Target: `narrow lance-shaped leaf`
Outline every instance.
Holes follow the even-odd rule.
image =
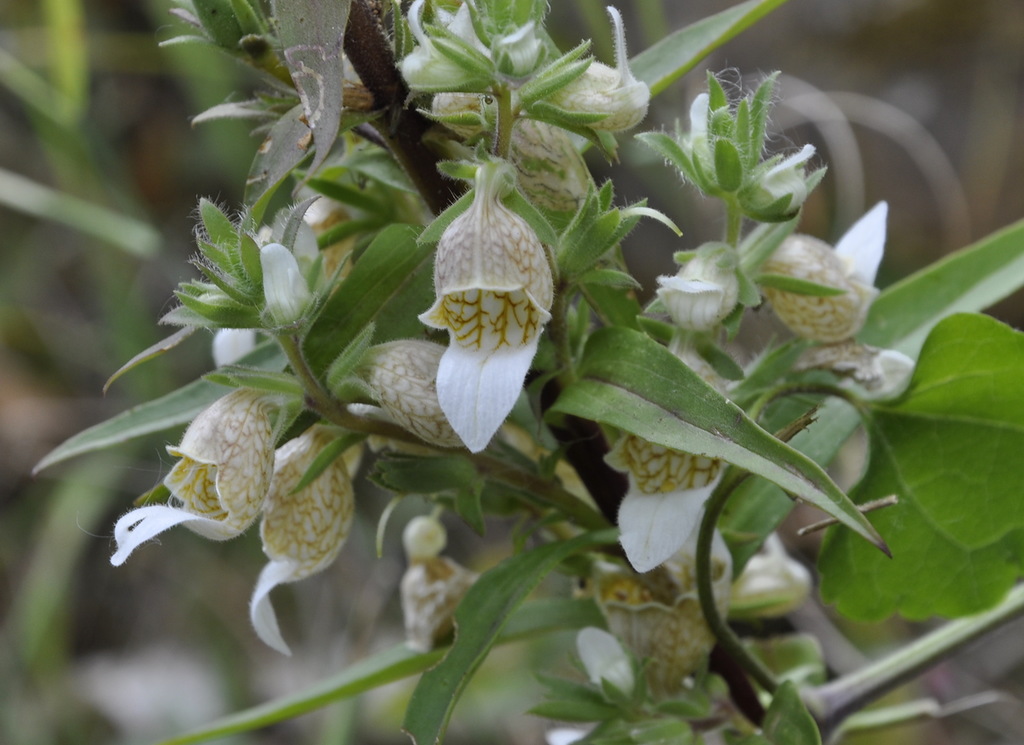
[[[816,463],[762,429],[665,348],[642,333],[622,328],[606,328],[595,333],[588,341],[580,371],[582,378],[565,389],[552,410],[605,423],[632,433],[648,441],[682,451],[719,458],[772,481],[790,493],[818,507],[884,551],[886,545],[873,527]]]
[[[404,643],[373,655],[324,680],[296,693],[230,715],[188,733],[163,741],[158,745],[187,745],[226,737],[230,735],[253,730],[295,717],[421,672],[437,662],[448,649],[440,648],[424,653],[415,652]],[[532,602],[516,611],[505,626],[498,644],[552,632],[604,625],[603,616],[593,601],[588,599],[551,599]]]
[[[284,57],[299,95],[306,122],[311,130],[316,151],[309,173],[315,173],[328,155],[340,129],[343,105],[343,77],[342,50],[344,33],[349,14],[350,0],[288,0],[285,4],[278,0],[274,4],[276,18],[279,26],[279,39],[284,49]]]
[[[197,380],[161,397],[136,406],[112,418],[97,424],[71,437],[52,451],[34,467],[35,473],[72,457],[126,442],[133,439],[187,423],[200,411],[228,392],[228,388],[203,380]],[[238,362],[261,370],[282,370],[285,365],[284,356],[275,344],[268,342],[259,346]]]
[[[748,0],[690,25],[671,34],[634,57],[629,63],[634,75],[649,86],[653,95],[658,94],[674,81],[693,68],[703,57],[751,26],[767,14],[784,4],[787,0]]]

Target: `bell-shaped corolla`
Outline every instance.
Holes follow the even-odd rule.
[[[483,451],[514,405],[534,356],[542,329],[549,319],[553,295],[553,279],[546,252],[530,225],[501,202],[502,193],[514,182],[511,165],[494,161],[479,166],[472,205],[444,230],[437,247],[434,272],[436,300],[432,307],[418,317],[425,325],[449,332],[449,345],[440,360],[436,381],[438,401],[453,429],[472,452]]]
[[[334,561],[348,536],[354,513],[354,492],[345,458],[338,456],[309,483],[302,485],[302,480],[316,459],[338,436],[324,425],[315,425],[277,450],[274,471],[260,529],[264,552],[270,560],[260,574],[250,604],[251,621],[260,639],[276,650],[288,655],[291,651],[282,638],[269,595],[278,585],[303,579],[323,570]]]
[[[180,458],[163,482],[170,491],[170,503],[144,506],[128,512],[117,521],[114,531],[117,548],[110,562],[118,567],[142,543],[177,525],[182,525],[211,540],[224,540],[236,537],[252,524],[263,508],[274,468],[273,430],[270,415],[271,405],[263,394],[250,389],[240,388],[223,397],[199,414],[187,428],[179,446],[166,448],[171,455]]]

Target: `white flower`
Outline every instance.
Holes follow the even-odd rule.
[[[440,407],[435,385],[439,364],[445,350],[443,346],[422,340],[399,340],[378,346],[373,351],[372,363],[367,374],[367,381],[382,408],[391,420],[426,442],[443,447],[460,447],[462,442],[449,423]]]
[[[816,152],[814,146],[807,144],[799,152],[784,159],[770,169],[760,178],[758,185],[763,192],[759,197],[765,207],[787,196],[791,197],[782,209],[792,213],[805,202],[808,193],[804,165]]]
[[[408,10],[407,18],[411,32],[417,44],[411,53],[403,58],[399,66],[404,79],[411,89],[428,92],[455,91],[479,81],[463,67],[440,52],[422,27],[424,0],[415,0]],[[482,47],[473,30],[468,5],[464,4],[453,18],[440,19],[454,35],[486,54],[486,50]]]
[[[772,533],[766,540],[760,552],[752,556],[732,586],[732,610],[745,617],[779,617],[801,606],[809,595],[811,586],[811,575],[804,566],[789,556],[777,534]]]
[[[720,480],[724,464],[716,459],[675,450],[646,441],[630,433],[620,439],[605,458],[609,465],[626,473],[629,479],[629,489],[619,508],[618,520],[621,544],[631,565],[639,572],[648,572],[664,562],[677,552],[699,525],[705,503]]]
[[[273,433],[266,399],[258,392],[248,389],[238,389],[219,400],[198,415],[187,429],[179,446],[166,448],[171,455],[180,458],[163,482],[171,492],[170,504],[143,506],[122,516],[115,525],[114,534],[118,548],[111,558],[112,565],[120,566],[137,546],[176,525],[184,525],[198,534],[213,540],[226,540],[241,534],[256,518],[262,508],[270,483],[274,465]]]
[[[453,619],[456,608],[478,575],[448,558],[439,555],[446,543],[446,530],[436,517],[418,517],[410,521],[403,533],[403,542],[409,561],[409,565],[400,583],[400,595],[407,641],[410,647],[419,651],[428,651],[450,634],[453,628]]]
[[[308,285],[299,268],[296,258],[286,247],[279,243],[271,243],[261,247],[260,256],[263,275],[263,285],[267,312],[274,323],[280,326],[286,326],[294,323],[300,319],[311,301],[311,295]]]
[[[695,671],[715,643],[715,638],[707,625],[700,605],[696,583],[696,530],[677,553],[655,571],[639,575],[617,565],[598,563],[593,579],[595,598],[612,632],[638,658],[646,661],[644,671],[648,687],[655,700],[678,696],[684,687],[684,679]],[[728,612],[732,575],[731,556],[720,535],[716,531],[712,544],[710,567],[714,601],[720,615]]]
[[[212,344],[212,352],[215,365],[219,367],[235,363],[255,348],[256,334],[254,329],[220,329],[215,332]]]
[[[635,683],[633,669],[630,659],[615,636],[601,629],[594,627],[586,627],[577,634],[576,641],[577,652],[591,682],[600,687],[602,680],[606,681],[628,697],[633,691]]]
[[[257,634],[269,646],[285,654],[291,653],[282,637],[268,594],[278,585],[303,579],[323,570],[335,560],[349,533],[354,512],[354,493],[344,457],[337,457],[316,478],[299,490],[294,490],[315,459],[337,437],[328,427],[315,425],[277,450],[275,466],[260,531],[264,552],[270,560],[260,574],[250,603],[250,617]]]
[[[657,279],[659,286],[657,293],[676,325],[687,330],[708,331],[716,327],[731,313],[737,302],[739,290],[739,282],[736,275],[736,260],[734,252],[728,246],[713,246],[710,251],[703,251],[685,264],[676,276],[662,276]]]
[[[872,302],[878,293],[874,281],[883,254],[886,232],[887,203],[881,201],[852,226],[833,249],[820,240],[804,235],[797,235],[787,238],[762,268],[764,272],[792,277],[843,290],[843,294],[827,296],[814,296],[765,287],[764,291],[780,319],[800,337],[823,342],[838,342],[852,337],[860,331]]]
[[[553,299],[553,281],[545,250],[530,225],[500,202],[501,191],[511,182],[510,166],[492,163],[479,166],[475,195],[470,208],[451,223],[440,238],[435,259],[434,280],[437,299],[432,308],[418,317],[425,325],[449,331],[449,345],[440,361],[436,382],[438,401],[453,429],[473,453],[484,449],[512,408],[520,392],[537,347],[542,328],[550,318],[549,310]]]
[[[616,68],[594,61],[582,75],[552,95],[550,99],[556,105],[571,112],[599,114],[606,114],[605,118],[587,125],[592,129],[613,132],[624,131],[637,125],[646,115],[650,98],[650,91],[647,85],[635,78],[629,66],[623,23],[620,13],[612,5],[606,8],[613,24],[616,59]]]

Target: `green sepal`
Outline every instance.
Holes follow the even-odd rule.
[[[237,245],[238,237],[236,226],[217,204],[205,198],[201,198],[199,202],[199,213],[207,236],[211,243],[218,245],[222,244]]]
[[[319,451],[289,494],[295,494],[305,488],[318,478],[339,457],[350,448],[365,440],[366,435],[359,433],[343,432],[339,430],[339,436]],[[349,474],[350,478],[355,474]]]
[[[203,376],[203,380],[230,387],[246,387],[270,393],[285,395],[297,401],[301,401],[305,390],[292,373],[267,371],[236,365],[225,365]]]
[[[193,0],[193,7],[203,29],[217,46],[229,51],[235,52],[243,32],[235,13],[231,0]]]
[[[715,140],[714,153],[716,180],[719,186],[724,192],[735,192],[743,182],[744,171],[739,152],[736,147],[731,141],[724,139]]]
[[[517,90],[517,99],[521,107],[528,108],[538,101],[548,97],[582,75],[592,63],[592,58],[580,59],[589,51],[591,44],[590,40],[585,40],[571,50],[538,71],[524,84]]]
[[[533,205],[518,189],[514,189],[503,201],[504,205],[528,223],[535,233],[540,242],[549,246],[555,245],[559,237],[554,229],[538,208]]]
[[[417,240],[420,245],[425,245],[437,243],[445,230],[456,218],[469,209],[473,202],[474,192],[470,190],[434,219],[420,234]]]
[[[333,392],[343,381],[356,373],[357,369],[362,363],[371,343],[376,330],[376,324],[371,321],[367,326],[360,330],[358,334],[338,355],[328,368],[324,378],[328,387]]]

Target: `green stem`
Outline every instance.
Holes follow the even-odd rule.
[[[738,248],[740,241],[743,215],[735,199],[731,194],[722,198],[726,206],[726,225],[725,242],[731,246]]]
[[[696,551],[697,565],[697,584],[700,604],[706,621],[721,648],[745,669],[750,676],[768,693],[773,694],[779,685],[773,675],[763,663],[751,654],[718,611],[714,597],[711,560],[712,544],[717,523],[730,496],[747,475],[734,473],[723,482],[707,502],[699,531]]]
[[[895,652],[858,670],[804,692],[804,701],[821,726],[824,736],[840,725],[844,718],[941,661],[971,642],[1000,626],[1024,614],[1024,585],[1017,585],[998,606],[984,613],[950,622]]]
[[[509,88],[505,86],[497,86],[492,90],[497,104],[497,122],[494,146],[494,153],[497,157],[508,160],[510,156],[512,132],[515,120],[515,116],[512,106],[512,94]]]

